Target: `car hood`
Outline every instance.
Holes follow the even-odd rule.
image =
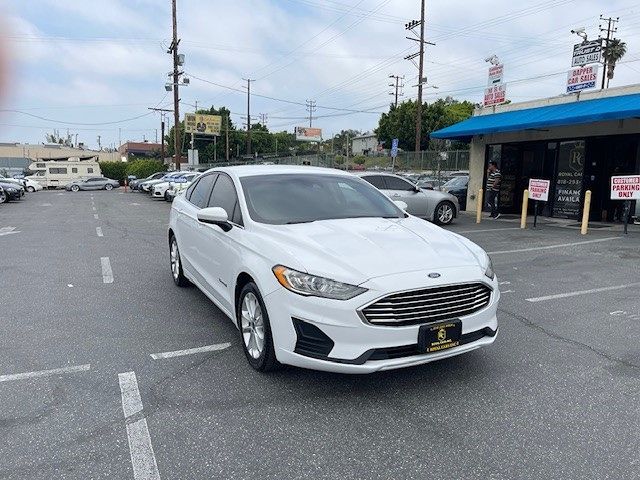
[[[367,218],[318,221],[304,224],[262,226],[267,234],[261,237],[270,239],[274,248],[283,258],[275,258],[276,262],[281,262],[292,268],[354,284],[359,284],[376,277],[414,271],[429,270],[452,267],[479,266],[481,261],[478,254],[479,248],[461,237],[415,217],[401,219]]]

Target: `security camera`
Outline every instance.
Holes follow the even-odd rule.
[[[585,31],[585,27],[578,27],[580,28],[573,29],[572,28],[571,33],[576,34],[584,33]]]

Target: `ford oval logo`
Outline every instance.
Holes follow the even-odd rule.
[[[428,277],[433,278],[439,278],[441,275],[438,273],[433,272],[435,273],[430,273],[429,272]]]

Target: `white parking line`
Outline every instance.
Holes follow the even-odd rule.
[[[586,290],[576,291],[546,296],[530,298],[526,299],[527,301],[532,302],[540,302],[550,300],[566,298],[576,296],[589,294],[601,292],[617,290],[624,289],[632,287],[640,286],[640,281],[635,283],[606,287],[599,288]]]
[[[54,369],[45,370],[21,373],[17,374],[1,375],[0,378],[0,382],[4,382],[34,378],[67,374],[81,372],[90,370],[90,364],[85,364],[83,365],[73,366]]]
[[[498,285],[510,285],[511,282],[507,281],[503,281],[498,283],[500,284]]]
[[[96,207],[94,206],[92,207],[93,211],[97,211]]]
[[[94,214],[94,219],[99,219],[98,214]]]
[[[456,232],[454,232],[460,234],[465,233],[474,233],[491,232],[495,231],[514,230],[520,230],[520,228],[518,227],[506,227],[504,228],[485,229],[475,230],[468,230]]]
[[[100,227],[96,227],[96,232],[98,237],[103,237],[103,235],[102,228]]]
[[[118,375],[122,401],[123,412],[125,417],[128,440],[133,471],[135,480],[151,480],[160,479],[160,477],[146,419],[143,415],[143,407],[136,377],[135,372],[126,372]],[[141,417],[136,419],[132,418],[133,416]]]
[[[102,271],[103,283],[107,284],[108,283],[113,283],[114,279],[112,269],[110,263],[109,257],[101,257],[101,263]]]
[[[491,255],[517,253],[551,249],[560,248],[590,244],[597,243],[614,240],[619,240],[621,237],[606,237],[608,238],[597,239],[580,242],[576,242],[563,244],[553,245],[539,247],[535,247],[520,249],[509,250],[488,252],[487,253]]]
[[[168,352],[158,353],[151,354],[150,356],[155,360],[170,358],[189,355],[193,354],[206,352],[217,351],[225,349],[232,345],[229,343],[222,343],[220,344],[216,344],[200,347],[182,350]]]

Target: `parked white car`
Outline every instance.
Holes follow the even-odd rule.
[[[498,329],[496,314],[500,294],[489,256],[481,248],[465,238],[410,215],[369,183],[351,174],[335,170],[310,167],[269,166],[244,166],[210,169],[172,203],[168,236],[172,276],[178,286],[195,283],[237,326],[246,358],[254,369],[266,372],[281,363],[321,370],[349,373],[366,373],[421,364],[468,352],[494,342]]]
[[[167,201],[167,192],[172,185],[177,183],[184,182],[191,182],[195,178],[199,176],[200,174],[196,172],[185,172],[184,174],[171,177],[168,181],[164,181],[156,184],[151,187],[152,191],[152,196],[156,198],[163,198]]]
[[[176,182],[170,181],[169,188],[165,194],[165,199],[168,201],[172,201],[178,195],[185,191],[202,173],[197,173],[197,174],[184,181]]]
[[[41,191],[43,188],[41,184],[31,179],[27,178],[24,179],[25,183],[25,187],[27,191],[32,193],[37,191]]]

